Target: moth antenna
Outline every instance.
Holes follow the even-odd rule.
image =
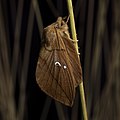
[[[67,18],[66,23],[67,24],[69,20],[70,16],[70,14]]]
[[[75,43],[79,41],[78,40],[74,40],[70,38],[69,38],[71,41]]]
[[[63,20],[67,19],[65,23],[67,24],[69,20],[70,16],[70,14],[67,18],[67,16],[63,17]]]

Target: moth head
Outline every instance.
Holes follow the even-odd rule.
[[[63,17],[58,17],[57,22],[56,20],[55,28],[57,28],[61,30],[61,29],[68,30],[68,27],[67,22],[69,21],[65,22],[62,18]]]
[[[67,18],[67,21],[65,21],[61,18],[63,17],[58,17],[58,18],[55,25],[55,29],[58,30],[62,37],[70,37],[69,35],[68,24],[67,26],[68,20]]]

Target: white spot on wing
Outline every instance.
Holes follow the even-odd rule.
[[[64,65],[63,68],[66,69],[68,67]]]
[[[60,66],[61,68],[61,66],[60,62],[55,62],[56,67],[57,66]]]

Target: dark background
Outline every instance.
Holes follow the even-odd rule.
[[[79,88],[76,89],[76,95],[75,102],[72,108],[64,106],[56,102],[41,91],[36,82],[35,74],[36,66],[37,61],[40,48],[40,40],[41,42],[43,28],[47,26],[56,21],[57,17],[62,16],[62,17],[69,16],[66,0],[32,0],[34,1],[26,0],[0,0],[0,67],[0,100],[0,116],[1,120],[23,120],[21,119],[30,120],[46,120],[44,119],[55,120],[59,119],[62,120],[75,120],[82,119],[81,103],[80,98],[79,92]],[[120,96],[120,82],[119,84],[120,76],[120,46],[120,14],[119,10],[120,4],[119,0],[88,0],[73,0],[73,5],[76,27],[77,37],[79,41],[78,43],[81,61],[83,72],[83,80],[89,120],[120,120],[120,106],[119,102]]]

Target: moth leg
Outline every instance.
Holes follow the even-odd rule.
[[[70,38],[69,37],[70,41],[72,41],[74,43],[78,42],[78,40],[74,40]]]
[[[71,41],[74,43],[78,42],[78,40],[74,40],[70,38],[70,42]],[[79,51],[77,54],[80,55]],[[78,48],[79,50],[79,47]]]

